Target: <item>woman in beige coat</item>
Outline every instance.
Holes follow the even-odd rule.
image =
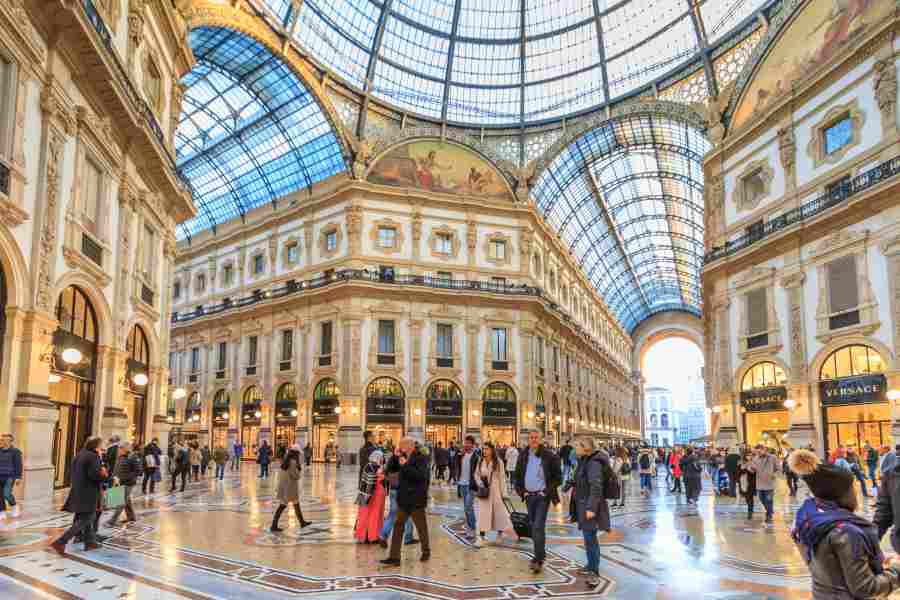
[[[476,495],[475,502],[477,528],[481,534],[475,539],[474,545],[478,547],[482,546],[487,531],[498,531],[497,542],[499,542],[504,532],[516,542],[519,537],[515,534],[509,513],[504,503],[504,497],[507,489],[504,465],[497,455],[494,445],[490,442],[484,442],[481,455],[473,467],[470,486],[477,490],[478,488],[489,489],[489,495],[483,498]]]
[[[288,504],[293,504],[298,522],[301,528],[308,526],[309,522],[305,521],[299,504],[300,496],[299,488],[301,456],[300,446],[295,444],[288,451],[284,457],[279,471],[276,498],[279,504],[274,514],[270,531],[278,533],[283,530],[277,526],[280,518]]]

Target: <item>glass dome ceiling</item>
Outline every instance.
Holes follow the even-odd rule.
[[[509,125],[549,121],[591,110],[602,104],[645,90],[655,81],[690,63],[706,69],[711,89],[716,85],[709,59],[713,48],[765,4],[768,0],[303,0],[297,14],[291,0],[254,0],[271,16],[273,24],[349,85],[405,111],[453,123],[485,125]]]
[[[701,132],[685,124],[651,115],[633,115],[609,121],[583,134],[558,155],[538,177],[531,192],[538,209],[579,261],[584,272],[622,325],[630,332],[649,316],[669,310],[685,310],[699,315],[701,307],[700,273],[703,262],[703,183],[702,160],[710,145]]]

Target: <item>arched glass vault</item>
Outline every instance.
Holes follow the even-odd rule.
[[[655,115],[632,115],[608,121],[581,135],[556,156],[534,182],[532,194],[538,209],[579,261],[585,273],[625,328],[630,331],[651,315],[668,310],[685,310],[699,315],[701,306],[700,274],[703,254],[703,188],[702,157],[710,146],[701,132],[687,124]]]
[[[447,122],[480,126],[541,123],[588,111],[613,100],[651,91],[653,84],[676,72],[704,71],[708,93],[714,95],[719,87],[710,57],[751,32],[756,13],[771,0],[303,0],[252,0],[268,16],[274,28],[297,43],[307,53],[351,87],[403,110]]]
[[[180,122],[175,137],[176,159],[179,170],[190,184],[199,215],[181,226],[179,238],[189,237],[202,230],[215,229],[220,224],[265,204],[274,204],[285,195],[330,177],[346,168],[340,145],[333,130],[312,94],[288,66],[255,39],[229,29],[202,27],[190,32],[190,43],[197,61],[195,66],[181,81],[186,86]]]

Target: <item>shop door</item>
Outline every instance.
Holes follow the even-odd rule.
[[[507,445],[505,446],[515,445],[516,441],[515,426],[485,425],[482,430],[482,437],[483,441],[490,441],[496,446]]]
[[[296,424],[292,422],[293,423],[276,423],[274,443],[276,449],[281,448],[288,448],[295,443],[295,434]]]
[[[73,379],[65,376],[62,382],[53,385],[62,387],[71,394],[68,398],[72,400],[75,404],[55,403],[59,412],[51,450],[55,469],[54,487],[58,489],[68,487],[71,481],[71,463],[78,451],[82,447],[91,433],[92,409],[88,406],[81,405],[93,401],[93,383]],[[51,393],[60,388],[51,388]]]
[[[426,438],[435,448],[439,442],[443,448],[447,448],[451,442],[456,442],[457,446],[462,442],[461,429],[461,425],[455,424],[426,424]]]
[[[379,424],[370,426],[374,433],[375,445],[382,447],[396,447],[404,434],[403,426],[399,424]]]
[[[241,442],[243,449],[243,460],[256,461],[260,425],[243,425],[241,431]]]
[[[125,394],[124,403],[124,410],[128,418],[129,426],[129,437],[135,448],[141,448],[146,444],[145,435],[145,396],[128,392]]]
[[[325,459],[325,448],[330,443],[333,447],[336,442],[337,436],[337,423],[315,423],[313,430],[313,459],[322,463]],[[335,459],[332,456],[332,461]]]
[[[827,437],[826,442],[828,451],[834,449],[841,445],[859,450],[867,443],[876,448],[884,446],[892,447],[893,443],[891,432],[890,406],[886,403],[876,403],[856,406],[834,406],[826,408]]]
[[[213,427],[211,434],[211,448],[214,449],[220,446],[225,449],[231,454],[232,449],[228,448],[228,426],[224,427]]]

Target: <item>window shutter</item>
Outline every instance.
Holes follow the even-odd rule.
[[[854,255],[849,255],[837,259],[827,264],[827,273],[829,284],[830,313],[838,313],[854,309],[858,306],[858,286],[856,268],[856,259]]]
[[[767,331],[768,327],[767,318],[767,301],[766,288],[762,288],[746,293],[748,323],[748,329],[747,334],[750,335],[761,333]]]

